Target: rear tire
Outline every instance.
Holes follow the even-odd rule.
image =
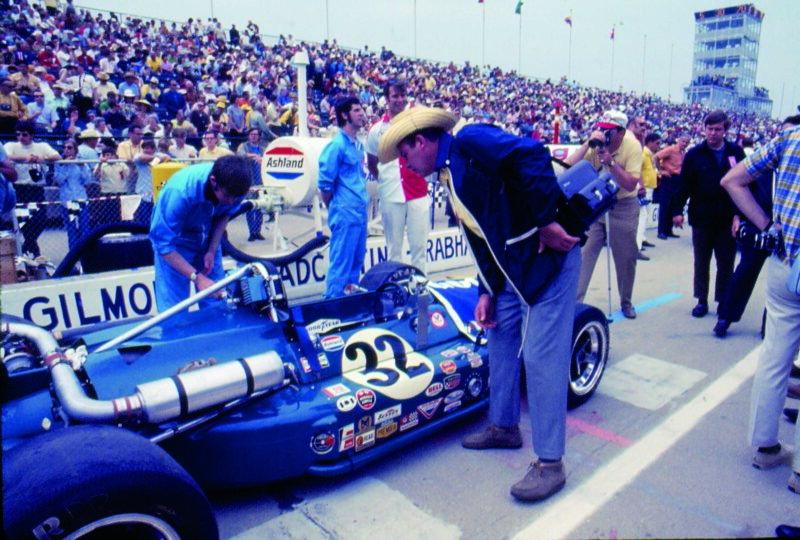
[[[219,538],[217,524],[211,506],[199,486],[179,464],[161,448],[137,434],[111,426],[84,425],[62,429],[39,436],[8,451],[3,454],[3,476],[4,530],[8,540],[27,538],[60,538],[76,533],[75,538],[90,539],[112,538],[122,540],[146,538],[168,538],[214,540]]]
[[[568,397],[568,409],[573,409],[583,404],[591,397],[598,387],[607,363],[610,342],[607,319],[599,309],[585,304],[577,304],[575,313],[570,363],[570,375]]]

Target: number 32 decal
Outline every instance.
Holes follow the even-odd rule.
[[[402,400],[411,398],[425,391],[433,379],[434,366],[428,358],[414,351],[408,342],[396,334],[379,329],[364,329],[351,336],[346,343],[342,357],[342,371],[345,378],[356,384],[370,388],[393,399]]]

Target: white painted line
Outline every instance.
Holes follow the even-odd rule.
[[[642,471],[655,462],[698,424],[706,415],[736,392],[754,374],[760,349],[760,345],[733,366],[697,396],[666,419],[635,444],[627,449],[581,484],[573,487],[564,497],[556,496],[556,500],[534,521],[515,535],[514,539],[559,539],[567,537],[620,491],[635,480]]]
[[[654,411],[659,409],[685,393],[697,383],[708,375],[705,372],[637,353],[631,355],[619,362],[615,362],[609,366],[603,378],[603,384],[596,390],[605,396],[632,404],[637,407]]]
[[[384,538],[416,540],[458,540],[462,533],[457,527],[427,513],[398,491],[394,490],[381,481],[371,477],[365,477],[354,481],[332,492],[301,504],[292,512],[273,519],[236,536],[233,540],[261,540],[265,538],[284,538],[320,540],[331,538],[345,538],[349,540],[371,540],[376,537]]]

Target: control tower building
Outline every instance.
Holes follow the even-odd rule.
[[[766,88],[756,86],[756,77],[761,27],[765,14],[749,4],[695,13],[695,40],[691,83],[684,89],[686,102],[701,104],[710,108],[719,108],[727,111],[750,112],[770,116],[773,103]]]

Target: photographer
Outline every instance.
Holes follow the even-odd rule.
[[[377,157],[385,164],[402,156],[411,170],[424,177],[438,171],[440,179],[446,186],[479,269],[480,295],[474,312],[477,323],[488,332],[489,359],[492,376],[489,414],[491,423],[484,431],[466,437],[461,444],[467,449],[520,448],[523,444],[520,428],[520,350],[525,364],[534,453],[538,456],[523,479],[511,486],[511,496],[524,501],[544,500],[564,487],[566,476],[562,459],[566,442],[566,409],[571,337],[577,279],[580,265],[579,239],[568,235],[555,220],[557,203],[562,196],[546,148],[539,142],[510,135],[498,127],[473,123],[462,128],[455,137],[447,133],[456,125],[456,118],[446,110],[416,106],[397,114],[380,140]]]
[[[632,133],[626,130],[628,119],[626,115],[618,111],[611,110],[604,113],[588,141],[565,159],[568,164],[573,165],[586,158],[596,169],[602,168],[612,176],[620,187],[617,204],[608,214],[609,231],[603,220],[594,223],[587,232],[588,239],[582,250],[583,261],[578,284],[577,301],[582,302],[586,294],[597,259],[604,244],[608,242],[613,256],[622,313],[628,319],[636,319],[636,311],[632,303],[632,298],[639,247],[637,243],[637,231],[641,206],[636,196],[642,167],[642,148]]]

